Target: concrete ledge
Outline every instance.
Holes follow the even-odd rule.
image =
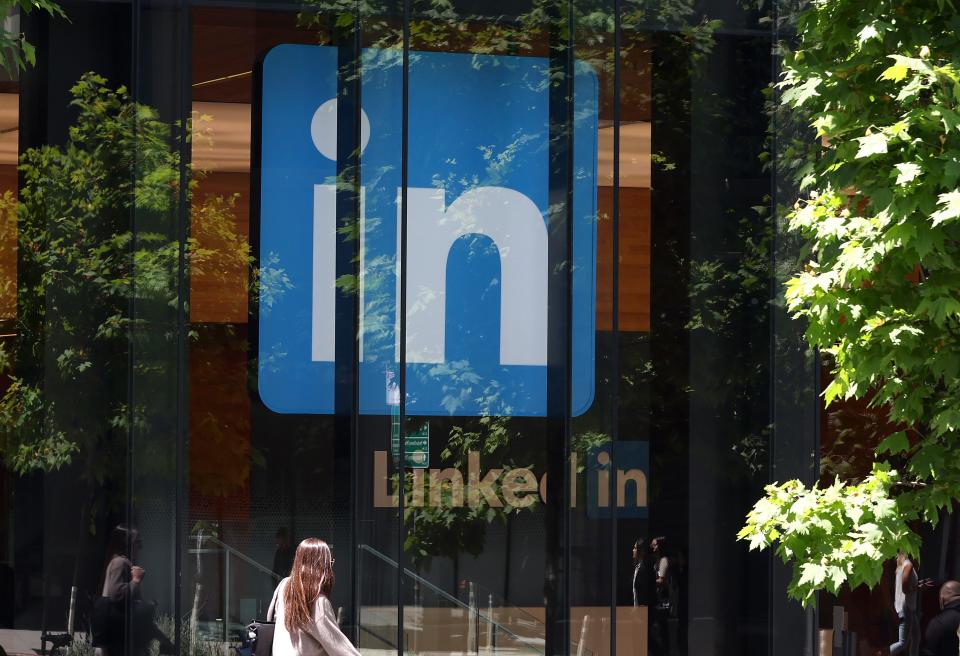
[[[21,630],[9,629],[0,629],[0,644],[9,656],[36,656],[41,646],[40,631]]]

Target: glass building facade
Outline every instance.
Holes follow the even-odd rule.
[[[0,82],[0,446],[0,644],[9,655],[54,649],[83,656],[120,526],[126,554],[144,570],[140,602],[127,608],[124,651],[136,652],[160,631],[185,655],[222,653],[260,618],[298,540],[312,535],[330,542],[337,560],[333,600],[343,629],[364,653],[669,654],[816,654],[817,614],[786,599],[787,569],[735,540],[746,512],[769,481],[819,475],[818,365],[776,299],[798,256],[776,211],[790,199],[779,164],[790,146],[768,88],[777,73],[778,8],[728,0],[304,0],[64,0],[64,18],[36,11],[7,19],[36,49],[36,63]]]

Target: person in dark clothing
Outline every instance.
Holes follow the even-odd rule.
[[[632,574],[632,583],[633,605],[650,607],[651,603],[651,593],[654,581],[652,564],[643,538],[639,538],[634,544],[632,550],[632,556],[634,567]]]
[[[928,624],[920,652],[921,656],[957,656],[960,650],[957,631],[960,626],[960,582],[952,580],[946,582],[941,586],[939,594],[939,602],[942,610]]]
[[[105,656],[148,656],[152,641],[159,641],[159,654],[175,654],[175,646],[155,623],[155,604],[142,600],[141,585],[146,570],[135,564],[141,543],[137,530],[120,524],[113,529],[109,542],[101,596],[94,603],[92,622],[92,645]]]
[[[672,574],[671,569],[671,560],[667,552],[667,539],[663,535],[650,539],[650,556],[654,579],[654,589],[655,593],[649,626],[650,646],[650,655],[655,656],[664,656],[672,652],[669,625],[669,619],[671,612],[671,604],[670,591]]]

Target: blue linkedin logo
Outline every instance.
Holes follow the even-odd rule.
[[[541,58],[412,52],[409,72],[408,249],[406,262],[398,262],[402,71],[398,52],[367,49],[363,57],[361,132],[361,216],[359,234],[360,362],[360,413],[388,415],[399,356],[398,330],[399,266],[407,266],[407,412],[412,415],[484,415],[543,416],[546,411],[547,316],[548,96],[547,61]],[[335,254],[338,235],[335,210],[337,50],[328,47],[283,44],[268,52],[262,67],[259,344],[258,389],[267,407],[282,413],[329,413],[333,412],[335,330],[334,311],[337,280]],[[588,67],[578,64],[575,82],[572,327],[574,384],[571,413],[583,413],[593,401],[596,242],[597,78]]]

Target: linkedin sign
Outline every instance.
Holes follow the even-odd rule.
[[[388,381],[394,380],[399,359],[399,266],[406,266],[406,310],[407,412],[412,415],[486,415],[543,416],[546,411],[548,245],[548,62],[543,58],[412,52],[409,73],[408,245],[406,262],[398,263],[401,177],[401,65],[399,52],[367,49],[363,56],[361,130],[361,213],[358,235],[338,231],[335,205],[337,52],[331,47],[284,45],[272,49],[263,60],[261,85],[259,258],[260,262],[258,385],[261,398],[272,411],[287,413],[329,413],[333,412],[335,331],[355,328],[335,325],[336,285],[357,285],[360,302],[359,337],[360,412],[389,415]],[[572,334],[574,384],[571,413],[583,413],[593,400],[596,245],[597,80],[587,65],[577,65],[575,83]],[[350,237],[359,240],[359,280],[336,280],[336,242]]]

